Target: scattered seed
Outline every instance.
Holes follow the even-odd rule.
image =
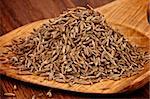
[[[17,90],[17,86],[15,84],[13,87],[14,90]]]
[[[44,94],[43,93],[39,93],[38,96],[39,97],[43,96]]]
[[[31,99],[36,99],[36,95],[33,95]]]
[[[13,93],[4,93],[4,96],[13,97],[17,96]]]
[[[53,97],[52,96],[51,90],[49,90],[46,95],[49,97]]]

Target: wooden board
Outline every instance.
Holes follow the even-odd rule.
[[[150,27],[146,19],[146,12],[145,14],[146,9],[146,5],[147,1],[145,0],[131,0],[133,1],[127,0],[118,0],[116,1],[111,3],[103,7],[94,9],[103,13],[109,23],[112,24],[113,28],[118,28],[125,36],[131,43],[138,45],[138,46],[143,48],[143,50],[149,50],[150,32]],[[4,65],[0,64],[0,73],[19,80],[36,84],[50,87],[55,88],[73,91],[87,93],[101,93],[105,94],[112,93],[120,93],[122,92],[134,90],[142,86],[150,80],[148,78],[150,73],[148,65],[149,64],[145,65],[145,69],[139,74],[131,77],[129,78],[124,78],[120,80],[117,81],[109,80],[101,82],[91,85],[84,85],[76,84],[71,87],[70,88],[68,84],[59,83],[54,81],[49,81],[45,80],[41,77],[31,75],[27,75],[21,76],[16,74],[16,71],[9,68],[9,65]],[[28,35],[30,31],[31,32],[33,28],[37,28],[42,24],[46,22],[48,20],[42,20],[24,26],[17,29],[1,37],[0,38],[0,51],[6,50],[2,47],[2,46],[8,43],[9,43],[10,40],[18,37],[22,37]]]

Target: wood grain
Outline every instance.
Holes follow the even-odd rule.
[[[2,35],[10,31],[15,29],[16,28],[31,22],[43,19],[59,16],[58,15],[68,8],[74,7],[77,6],[85,6],[88,4],[92,6],[93,7],[97,7],[105,4],[114,0],[41,0],[43,1],[39,0],[0,0],[0,11],[1,23],[3,24],[0,24],[0,35]]]
[[[136,31],[137,33],[143,33],[143,32],[139,32],[139,30],[135,30],[134,28],[133,29],[130,29],[131,33],[134,31]],[[120,24],[120,23],[115,23],[115,24]],[[20,33],[20,32],[17,32],[17,33]],[[122,30],[124,30],[124,28]],[[27,33],[26,31],[25,33]],[[31,28],[32,26],[30,27]],[[12,36],[11,36],[13,38]],[[34,25],[33,26],[34,26]],[[129,26],[130,27],[130,26]],[[126,27],[125,27],[126,28]],[[29,30],[29,29],[28,29]],[[16,32],[15,33],[16,33]],[[147,46],[147,45],[146,45]],[[143,78],[143,77],[142,78]],[[138,80],[137,81],[138,81]],[[148,86],[148,85],[147,86]]]
[[[130,1],[128,0],[124,0],[121,2],[116,1],[111,3],[107,5],[102,7],[103,8],[97,8],[97,10],[101,10],[101,13],[105,13],[104,14],[107,20],[108,21],[112,23],[118,24],[118,25],[122,24],[127,27],[129,27],[138,31],[142,33],[149,38],[150,38],[150,24],[148,22],[147,17],[148,1],[149,0],[134,0]],[[114,6],[114,4],[116,5],[118,6]],[[112,10],[109,10],[110,9]]]

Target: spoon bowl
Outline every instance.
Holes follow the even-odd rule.
[[[145,10],[144,4],[146,3],[146,0],[132,0],[132,2],[129,0],[118,0],[116,1],[111,3],[103,7],[101,7],[94,10],[96,10],[101,12],[106,18],[108,22],[113,28],[117,29],[124,35],[126,39],[128,39],[130,43],[136,45],[142,49],[143,50],[148,51],[150,47],[149,42],[150,44],[150,28],[146,20],[146,15],[147,14],[142,11]],[[49,87],[78,92],[87,93],[94,93],[107,94],[120,93],[128,91],[132,91],[143,86],[144,85],[149,81],[149,73],[150,75],[149,66],[150,64],[146,64],[144,65],[144,69],[137,74],[133,76],[121,79],[116,81],[112,80],[103,80],[100,82],[90,85],[75,84],[71,86],[70,87],[68,83],[59,83],[54,81],[50,81],[46,80],[42,77],[33,75],[18,75],[16,70],[10,68],[12,67],[8,64],[0,64],[0,74],[2,74],[22,81],[40,85]],[[9,44],[12,39],[16,39],[20,37],[24,37],[30,35],[30,32],[32,32],[33,28],[37,28],[43,24],[44,23],[48,21],[48,19],[44,19],[46,20],[42,20],[28,24],[12,31],[0,37],[0,52],[6,50],[3,46]],[[140,10],[137,15],[135,15],[139,8],[141,6]],[[142,18],[140,20],[136,19],[138,18]],[[135,11],[131,12],[134,8]],[[126,9],[128,9],[128,12],[126,12]],[[133,5],[137,5],[135,6],[133,8]],[[5,59],[0,60],[1,61]]]

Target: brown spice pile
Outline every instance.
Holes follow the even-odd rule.
[[[145,57],[144,53],[140,53],[137,48],[132,46],[120,33],[112,29],[105,21],[104,17],[99,13],[95,11],[81,7],[76,7],[78,8],[71,9],[64,13],[58,17],[50,20],[32,33],[32,35],[25,38],[21,38],[17,40],[13,40],[11,45],[7,46],[9,50],[13,55],[10,59],[10,63],[17,69],[18,69],[20,74],[32,74],[36,75],[43,76],[49,80],[54,80],[58,82],[68,82],[84,84],[92,84],[98,82],[102,79],[114,79],[114,80],[133,75],[143,69],[143,65],[145,62],[144,56]]]

